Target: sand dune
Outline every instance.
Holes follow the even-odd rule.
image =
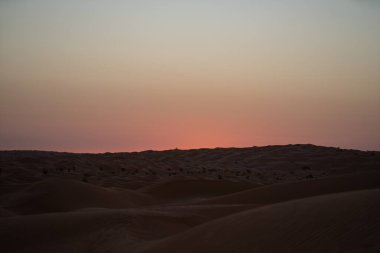
[[[194,216],[198,218],[199,224],[207,222],[211,220],[215,219],[254,208],[261,207],[261,205],[248,204],[216,205],[191,205],[187,204],[183,205],[179,204],[174,205],[162,206],[151,207],[147,209],[151,210],[169,213],[176,215],[177,214],[181,214],[190,216]]]
[[[59,212],[76,210],[82,208],[96,207],[111,208],[125,208],[129,207],[153,204],[158,202],[151,197],[142,193],[126,190],[121,191],[117,190],[104,188],[86,183],[70,180],[51,179],[36,183],[22,191],[2,198],[3,202],[7,201],[6,208],[22,214],[26,214],[52,212]]]
[[[16,215],[15,213],[11,211],[4,208],[0,208],[0,218],[13,216]]]
[[[314,196],[326,194],[367,189],[380,188],[380,173],[374,172],[376,173],[362,173],[319,179],[278,184],[260,187],[210,199],[198,202],[200,204],[267,204]]]
[[[255,187],[259,186],[259,185],[246,182],[238,182],[210,180],[192,179],[170,179],[152,185],[144,188],[139,191],[148,194],[157,198],[168,200],[192,199],[199,198],[204,198],[222,195],[241,191]]]
[[[376,171],[380,165],[380,152],[365,152],[357,150],[345,150],[337,148],[308,145],[285,145],[283,146],[276,146],[241,148],[229,148],[153,151],[125,153],[82,154],[30,151],[10,151],[0,152],[0,168],[2,169],[0,189],[0,194],[16,191],[21,186],[50,178],[81,180],[85,177],[89,183],[100,186],[107,187],[135,189],[145,187],[175,176],[180,176],[191,179],[223,180],[261,184],[270,184],[315,178],[319,178],[370,171]]]
[[[149,253],[170,252],[380,252],[380,217],[378,213],[380,206],[380,190],[366,190],[360,191],[327,195],[281,203],[247,211],[209,222],[189,230],[183,233],[151,244],[139,252]]]
[[[93,253],[216,252],[240,253],[249,252],[353,252],[380,252],[380,224],[378,212],[380,205],[380,152],[368,152],[321,147],[310,145],[289,145],[245,148],[219,148],[213,149],[152,151],[128,153],[82,154],[30,151],[18,151],[0,152],[0,251],[10,253],[59,253],[84,252]]]
[[[182,231],[197,223],[197,217],[180,215],[167,214],[163,212],[158,212],[146,211],[138,209],[129,209],[127,210],[106,210],[71,212],[21,216],[14,218],[13,217],[0,219],[0,241],[3,252],[119,252],[125,252],[133,249],[145,241],[162,238]]]

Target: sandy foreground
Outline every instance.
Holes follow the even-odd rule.
[[[78,154],[36,151],[0,151],[0,252],[129,252],[133,253],[176,252],[361,252],[380,252],[380,152],[367,152],[309,145],[289,145],[245,148],[228,148],[185,150],[149,151],[133,153]]]

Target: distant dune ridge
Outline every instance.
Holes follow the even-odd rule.
[[[380,152],[351,150],[346,150],[309,145],[289,145],[245,148],[227,148],[188,150],[149,151],[134,153],[79,154],[35,151],[0,151],[0,251],[5,252],[133,252],[137,253],[172,252],[373,252],[380,252],[380,156]]]

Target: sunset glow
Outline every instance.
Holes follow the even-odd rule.
[[[380,1],[362,0],[280,1],[174,0],[152,1],[73,1],[22,0],[0,2],[0,149],[36,149],[81,152],[132,151],[154,149],[257,146],[274,144],[305,143],[380,151]]]

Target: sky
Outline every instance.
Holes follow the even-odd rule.
[[[173,0],[79,0],[2,0],[0,4],[0,150],[48,150],[78,152],[104,152],[224,147],[241,147],[296,143],[311,143],[319,145],[368,150],[380,150],[380,1],[374,0]]]

